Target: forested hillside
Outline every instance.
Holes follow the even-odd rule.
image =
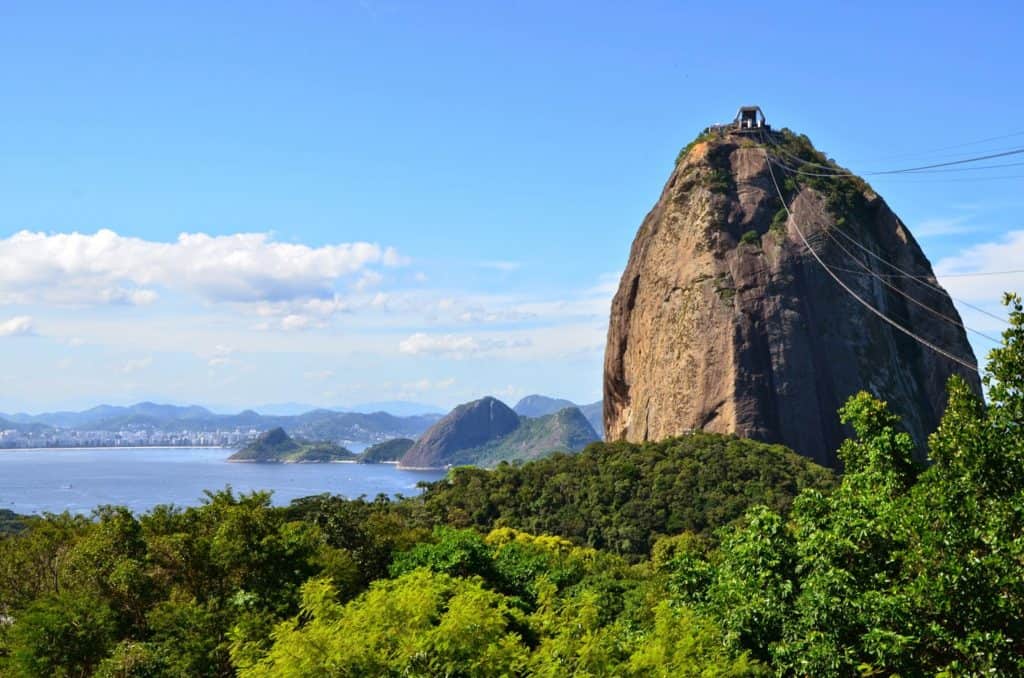
[[[1015,298],[1004,346],[992,352],[986,373],[987,405],[956,377],[949,384],[949,406],[930,442],[927,468],[913,462],[914,443],[883,403],[862,392],[849,400],[840,413],[857,434],[838,450],[845,469],[840,480],[781,449],[710,435],[689,436],[654,444],[594,444],[579,456],[562,456],[491,472],[461,468],[417,498],[394,501],[317,496],[273,509],[266,494],[211,493],[200,508],[160,507],[140,517],[116,507],[100,507],[91,519],[63,515],[29,519],[26,531],[0,539],[0,676],[366,676],[370,675],[463,676],[1020,675],[1024,670],[1024,402],[1024,310]]]
[[[706,536],[737,518],[751,505],[762,504],[784,513],[798,493],[809,486],[827,491],[835,484],[833,473],[781,447],[721,435],[699,433],[654,443],[595,443],[578,454],[559,454],[519,466],[502,464],[492,471],[469,467],[455,468],[447,480],[432,484],[422,498],[434,521],[461,527],[508,526],[538,534],[555,534],[571,538],[578,543],[630,556],[647,554],[653,541],[662,535],[689,531]]]

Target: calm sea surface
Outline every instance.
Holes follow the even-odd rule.
[[[371,499],[379,493],[413,495],[418,493],[417,482],[437,480],[445,475],[443,471],[403,471],[390,464],[262,464],[225,462],[234,450],[191,448],[120,448],[72,450],[0,450],[0,507],[24,514],[67,511],[87,513],[100,504],[124,505],[139,513],[159,504],[194,505],[200,504],[205,489],[217,490],[229,485],[237,492],[272,490],[274,504],[286,504],[295,498],[327,492],[353,498],[364,495]]]

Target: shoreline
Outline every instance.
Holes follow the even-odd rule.
[[[353,459],[320,461],[298,460],[269,460],[247,459],[232,459],[230,458],[225,461],[229,463],[273,464],[328,464],[355,464],[359,461]]]

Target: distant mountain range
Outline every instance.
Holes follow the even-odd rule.
[[[537,417],[522,416],[496,398],[486,397],[457,407],[428,430],[401,459],[400,468],[437,468],[452,465],[471,464],[489,466],[499,462],[535,459],[555,451],[576,451],[599,439],[593,428],[578,408],[571,405],[556,412]]]
[[[36,433],[46,431],[52,428],[42,423],[29,423],[19,422],[6,418],[9,415],[0,415],[0,430],[12,430],[29,433],[28,432]]]
[[[586,418],[597,435],[603,439],[604,430],[603,421],[603,400],[584,405],[578,405],[569,400],[534,394],[521,398],[513,409],[519,415],[529,417],[539,417],[557,412],[568,407],[577,407]]]
[[[205,407],[194,405],[185,406],[144,402],[128,406],[101,405],[82,411],[60,411],[37,414],[0,414],[0,431],[13,430],[21,434],[46,435],[60,431],[101,432],[114,436],[126,431],[175,435],[240,431],[243,441],[250,431],[265,431],[281,427],[288,435],[308,440],[364,443],[371,444],[394,438],[416,439],[442,420],[441,412],[428,412],[433,406],[405,401],[367,403],[359,408],[369,412],[315,409],[293,414],[283,414],[304,406],[300,403],[283,403],[263,407],[277,414],[248,409],[236,414],[218,414]],[[476,451],[458,455],[458,459],[478,458],[485,464],[502,458],[530,459],[534,449],[577,446],[579,440],[602,436],[601,402],[576,407],[570,400],[532,394],[520,400],[513,409],[491,397],[474,402],[500,403],[494,429],[472,441],[459,440],[460,449],[482,448]],[[495,440],[517,430],[518,442],[507,441],[511,448],[494,449]],[[582,428],[574,415],[563,414],[554,419],[545,419],[566,410],[578,412],[588,425]],[[532,423],[520,430],[523,419],[544,419],[541,424]],[[394,460],[394,449],[389,449],[386,453]],[[449,419],[460,410],[456,409],[443,419]]]
[[[407,401],[375,401],[337,408],[341,411],[363,413],[385,412],[397,416],[441,415],[445,413],[444,409],[429,404]]]
[[[0,415],[0,419],[10,422],[9,426],[0,423],[0,428],[7,427],[20,431],[29,427],[99,431],[120,431],[207,432],[239,429],[264,431],[280,427],[292,435],[314,440],[373,442],[389,437],[418,436],[441,417],[437,413],[402,417],[383,412],[366,413],[314,410],[297,415],[262,415],[253,410],[246,410],[236,414],[216,414],[203,407],[167,405],[144,402],[127,407],[102,405],[79,412],[64,411],[31,415],[26,414]]]
[[[292,402],[272,403],[254,406],[250,408],[263,415],[276,416],[292,416],[319,409],[327,409],[340,412],[361,413],[369,413],[384,412],[397,416],[412,416],[430,414],[444,415],[443,408],[428,404],[409,401],[396,400],[392,401],[381,401],[361,403],[345,406],[322,407],[308,403]]]
[[[130,418],[147,419],[155,421],[183,421],[201,419],[208,419],[218,416],[202,406],[187,406],[165,405],[148,402],[144,402],[129,406],[100,405],[83,411],[60,411],[31,415],[23,413],[11,414],[0,413],[0,417],[16,424],[41,424],[55,428],[76,429],[96,428],[101,429],[98,425]]]

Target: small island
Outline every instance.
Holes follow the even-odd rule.
[[[356,460],[356,455],[344,447],[330,442],[314,442],[298,441],[290,437],[282,428],[278,427],[262,433],[251,443],[228,458],[228,462],[281,463],[324,463]]]
[[[413,440],[406,438],[395,438],[374,445],[366,449],[359,458],[359,463],[397,463],[402,457],[414,444]]]

